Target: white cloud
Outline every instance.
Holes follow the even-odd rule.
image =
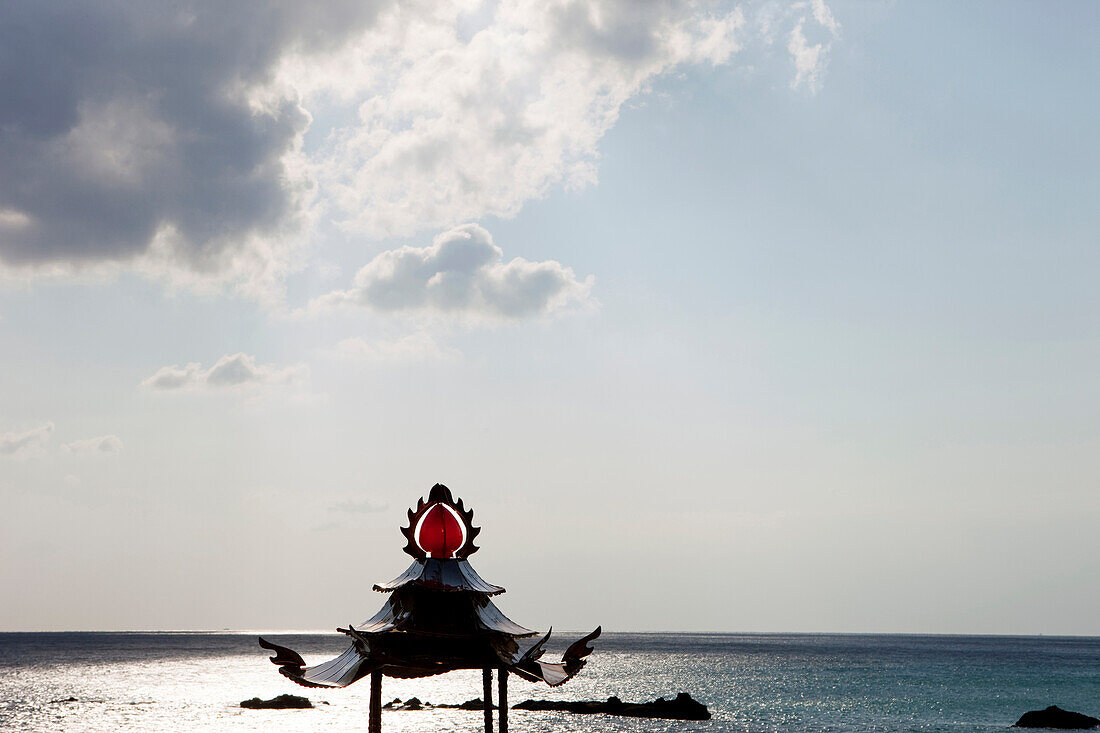
[[[88,439],[77,440],[62,446],[64,452],[79,456],[108,456],[118,454],[124,447],[121,439],[115,435],[107,435]]]
[[[160,391],[189,390],[243,389],[265,385],[295,385],[303,381],[306,374],[305,366],[278,367],[270,364],[257,364],[254,356],[242,353],[222,356],[211,368],[204,369],[200,363],[189,363],[185,366],[173,365],[163,367],[141,383],[143,387]]]
[[[431,246],[419,248],[407,246],[381,253],[356,274],[352,288],[327,294],[310,304],[313,310],[333,305],[350,304],[366,307],[378,312],[437,314],[471,320],[510,320],[549,314],[572,306],[593,304],[590,294],[595,279],[591,276],[579,281],[572,269],[552,260],[532,262],[518,257],[504,263],[502,250],[494,244],[490,233],[476,224],[465,224],[438,235]]]
[[[824,28],[828,30],[835,37],[839,35],[840,25],[835,19],[824,0],[811,0],[811,6],[813,15],[816,21]]]
[[[44,456],[46,445],[50,439],[55,427],[52,422],[48,422],[43,425],[20,433],[10,432],[0,434],[0,457],[5,457],[17,459],[24,459]]]
[[[23,212],[8,208],[0,209],[0,229],[22,229],[27,227],[32,223],[30,217]]]
[[[811,93],[817,90],[824,62],[823,44],[810,45],[803,32],[803,25],[801,21],[790,33],[787,47],[795,66],[796,74],[790,85],[794,90],[804,85]]]
[[[339,341],[333,352],[339,358],[357,362],[380,363],[411,363],[437,361],[455,361],[462,358],[461,352],[455,348],[439,344],[431,335],[423,333],[412,333],[393,340],[368,341],[361,338],[350,338]]]
[[[407,235],[489,215],[513,216],[527,200],[540,198],[554,187],[581,188],[596,181],[598,140],[616,123],[622,104],[644,91],[654,78],[686,64],[726,64],[738,47],[743,14],[718,2],[641,3],[630,0],[578,1],[504,0],[482,22],[469,29],[469,4],[405,3],[380,16],[379,24],[327,59],[285,59],[279,80],[304,92],[307,104],[329,102],[342,109],[354,108],[356,121],[335,131],[322,152],[315,173],[347,227],[372,235]]]
[[[831,44],[827,42],[812,43],[808,40],[805,32],[809,19],[803,14],[788,35],[787,49],[795,68],[795,75],[790,84],[792,89],[806,88],[809,92],[813,93],[819,90]],[[819,27],[825,31],[828,38],[834,39],[839,37],[840,26],[824,0],[810,0],[809,5],[813,19]],[[807,3],[797,3],[790,7],[792,11],[804,13]]]

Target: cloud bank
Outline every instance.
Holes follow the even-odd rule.
[[[645,90],[654,78],[684,65],[725,65],[740,45],[737,36],[745,22],[740,10],[718,2],[680,2],[507,0],[496,4],[442,4],[427,14],[419,4],[403,5],[381,16],[378,25],[326,60],[286,61],[279,78],[305,92],[306,99],[326,99],[338,110],[354,105],[357,121],[337,129],[318,157],[317,177],[346,226],[369,235],[408,235],[490,215],[513,216],[526,201],[544,196],[552,187],[581,188],[596,181],[598,140],[616,123],[622,105]]]
[[[313,302],[313,309],[342,305],[356,305],[387,313],[419,313],[457,317],[474,320],[512,320],[548,314],[576,305],[591,304],[590,292],[595,279],[590,276],[581,282],[572,269],[552,260],[532,262],[518,257],[504,263],[502,250],[494,244],[490,233],[476,224],[466,224],[438,235],[429,247],[407,247],[382,252],[356,274],[352,289],[331,292]]]
[[[556,187],[579,188],[595,182],[600,138],[616,123],[623,105],[646,91],[655,78],[681,68],[728,64],[741,46],[746,26],[744,12],[724,1],[694,0],[674,3],[628,0],[456,0],[452,2],[323,0],[311,4],[199,0],[163,4],[132,0],[93,3],[6,3],[0,13],[0,266],[25,273],[125,267],[188,286],[232,282],[249,296],[279,299],[286,274],[301,263],[300,243],[320,216],[371,238],[443,229],[489,215],[510,216]],[[789,4],[785,19],[800,18],[789,39],[799,85],[816,86],[827,48],[804,40],[810,24],[835,34],[836,23],[822,0]]]
[[[45,446],[49,441],[55,427],[52,422],[48,422],[43,425],[23,432],[9,432],[0,434],[0,457],[19,459],[38,457],[45,454]]]
[[[280,367],[269,364],[257,364],[254,356],[243,353],[222,356],[211,368],[204,369],[200,363],[189,363],[185,366],[173,365],[163,367],[141,383],[144,388],[160,391],[185,391],[243,389],[266,385],[292,385],[300,383],[305,378],[305,368],[300,366]]]

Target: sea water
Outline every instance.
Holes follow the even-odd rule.
[[[786,731],[916,731],[964,733],[1005,731],[1023,712],[1054,704],[1100,717],[1100,638],[1065,637],[731,634],[604,634],[584,671],[570,683],[553,689],[510,678],[510,703],[527,699],[604,699],[613,694],[626,701],[644,701],[685,691],[711,708],[713,719],[703,722],[631,719],[600,715],[511,711],[509,728],[516,733],[558,731]],[[365,680],[343,690],[302,689],[280,676],[252,634],[206,633],[0,633],[0,730],[63,731],[244,731],[366,731],[369,685]],[[459,703],[481,695],[481,672],[465,671],[420,680],[384,680],[383,699],[416,697],[429,703]],[[383,731],[477,731],[483,729],[481,711],[427,710],[383,712]],[[347,643],[341,634],[270,634],[272,640],[299,650],[310,664],[335,656]],[[318,707],[310,710],[246,710],[239,701],[256,696],[266,699],[282,693],[304,694]],[[548,652],[548,659],[561,654],[560,646]]]

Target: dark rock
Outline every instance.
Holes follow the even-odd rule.
[[[1014,727],[1031,728],[1081,729],[1097,728],[1100,724],[1100,719],[1079,713],[1064,710],[1052,705],[1044,710],[1027,712],[1015,723]]]
[[[67,698],[50,701],[49,705],[50,704],[68,703],[73,702],[78,702],[78,699],[74,697],[69,697]]]
[[[307,698],[299,696],[287,694],[283,694],[269,700],[262,700],[258,697],[240,702],[240,707],[250,709],[308,709],[313,708],[312,704]]]
[[[433,706],[437,708],[448,709],[475,710],[479,711],[484,710],[482,698],[476,698],[464,702],[460,704],[440,704]],[[496,705],[491,705],[492,709],[496,709]],[[426,707],[430,705],[425,702]]]
[[[422,702],[417,697],[413,697],[408,700],[403,702],[400,698],[396,698],[382,706],[383,709],[396,710],[420,710],[426,707],[433,707],[430,703]]]
[[[686,720],[708,720],[711,716],[706,706],[696,701],[687,693],[681,692],[672,700],[666,700],[662,697],[650,702],[642,703],[625,703],[615,696],[609,697],[606,702],[592,701],[548,701],[526,700],[514,706],[513,709],[540,711],[559,711],[584,714],[600,713],[630,717],[675,719]]]
[[[469,710],[484,710],[484,701],[480,698],[474,698],[476,699],[469,700],[457,706],[458,709]],[[496,710],[497,706],[490,703],[490,708]]]

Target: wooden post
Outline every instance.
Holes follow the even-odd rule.
[[[498,687],[499,699],[498,703],[499,711],[499,733],[507,733],[508,729],[508,713],[507,688],[508,670],[501,668],[498,673]]]
[[[483,669],[483,694],[485,729],[485,733],[493,733],[493,723],[492,682],[492,671],[490,667]]]
[[[381,695],[382,675],[381,671],[375,671],[371,673],[371,686],[368,729],[368,733],[381,733]]]

